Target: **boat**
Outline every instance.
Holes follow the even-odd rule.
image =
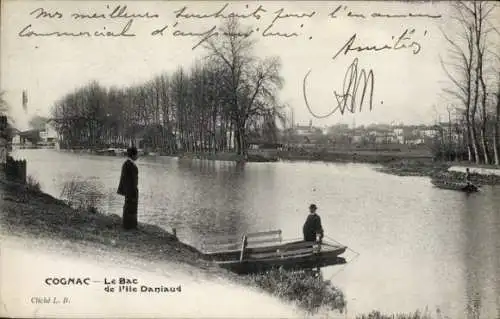
[[[301,240],[282,240],[281,235],[281,230],[273,230],[273,231],[250,233],[246,234],[241,237],[232,237],[224,236],[221,241],[217,241],[205,242],[202,249],[205,259],[212,261],[222,267],[240,275],[260,273],[268,271],[272,269],[279,268],[291,270],[318,269],[322,267],[345,264],[346,260],[339,256],[346,251],[347,247],[337,244],[322,241],[321,243],[313,242],[308,242]]]
[[[439,188],[445,189],[452,190],[462,191],[470,193],[479,191],[479,187],[478,186],[471,183],[461,182],[454,182],[441,179],[433,179],[431,181],[433,185]]]

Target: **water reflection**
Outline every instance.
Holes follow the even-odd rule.
[[[145,192],[150,200],[144,202],[144,221],[159,223],[178,229],[178,235],[186,242],[199,246],[203,239],[216,234],[239,235],[248,230],[249,226],[247,219],[252,217],[245,214],[244,206],[251,200],[249,192],[242,191],[245,186],[245,171],[243,165],[230,162],[219,162],[183,159],[161,158],[153,159],[145,158],[140,164],[142,177],[141,186],[146,187]],[[151,166],[151,163],[160,164],[160,168]],[[164,170],[160,174],[158,170]]]
[[[496,201],[486,201],[484,196],[488,194],[490,198],[498,197],[500,194],[495,188],[484,187],[482,197],[478,194],[467,196],[461,212],[463,225],[462,225],[465,238],[463,252],[465,269],[464,273],[465,277],[466,311],[467,318],[473,319],[478,318],[500,318],[500,307],[498,289],[498,283],[500,276],[499,258],[500,248],[499,244],[500,234],[499,211]]]

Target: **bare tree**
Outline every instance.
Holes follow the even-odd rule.
[[[474,125],[475,110],[473,108],[471,113],[471,108],[473,91],[472,88],[474,48],[473,37],[473,27],[464,15],[463,10],[460,3],[454,3],[453,7],[455,14],[452,18],[457,22],[461,31],[456,35],[457,40],[453,40],[443,31],[444,37],[450,46],[449,53],[449,61],[445,62],[441,58],[441,63],[444,70],[454,87],[454,88],[446,88],[445,92],[449,93],[452,97],[457,98],[465,108],[465,112],[467,139],[468,161],[479,160],[478,148],[475,136]]]
[[[105,88],[94,82],[67,94],[54,104],[52,114],[57,129],[63,140],[62,146],[70,148],[88,147],[97,148],[106,145],[125,145],[137,140],[141,141],[139,147],[171,153],[180,152],[213,152],[233,150],[232,140],[236,140],[236,151],[243,156],[246,152],[248,133],[255,123],[265,124],[268,136],[272,139],[276,140],[276,120],[280,120],[282,108],[277,99],[277,91],[282,87],[282,80],[279,74],[281,65],[278,58],[260,59],[252,54],[253,42],[245,35],[236,19],[229,19],[220,32],[220,38],[208,43],[208,55],[188,70],[180,68],[172,74],[161,74],[142,84],[123,88]]]
[[[483,1],[473,1],[470,8],[464,4],[464,8],[469,11],[469,14],[473,16],[473,21],[475,41],[476,56],[475,87],[475,99],[474,104],[477,104],[479,97],[481,97],[480,101],[481,111],[481,144],[483,153],[484,163],[488,165],[490,161],[488,153],[487,132],[486,134],[488,120],[487,111],[487,97],[488,93],[486,85],[484,70],[487,38],[491,30],[486,27],[486,21],[495,7]]]
[[[0,91],[0,117],[4,117],[5,118],[3,119],[7,121],[5,131],[1,132],[0,133],[6,134],[4,136],[9,142],[12,139],[13,127],[12,125],[13,121],[9,114],[9,105],[7,102],[4,97],[4,91]]]
[[[210,53],[210,59],[216,64],[221,66],[224,71],[223,82],[228,88],[229,115],[234,128],[237,154],[242,155],[246,154],[247,142],[247,131],[250,117],[264,116],[267,110],[275,107],[276,91],[281,88],[283,81],[279,74],[281,66],[279,58],[259,59],[252,52],[255,42],[249,38],[250,32],[242,28],[237,18],[226,19],[219,33],[221,35],[208,41],[206,47]]]
[[[454,34],[454,38],[443,32],[445,38],[450,46],[449,53],[449,58],[448,62],[441,61],[443,67],[454,88],[446,88],[445,92],[458,99],[465,108],[465,113],[467,137],[467,147],[469,161],[481,162],[481,154],[484,163],[490,163],[487,135],[488,115],[488,104],[487,100],[488,90],[485,72],[487,58],[488,36],[493,29],[486,26],[496,6],[486,1],[475,1],[471,2],[459,1],[452,4],[454,12],[453,19],[457,23],[460,30]],[[478,128],[475,120],[480,110],[480,136],[478,137]],[[479,137],[481,142],[481,150],[479,150],[478,139]]]
[[[495,96],[495,99],[492,104],[495,105],[494,110],[493,144],[494,160],[495,165],[500,165],[500,45],[498,42],[498,38],[500,35],[500,31],[497,27],[493,26],[491,28],[495,33],[497,37],[497,41],[492,45],[492,50],[489,50],[489,53],[493,56],[497,66],[492,68],[497,85],[495,89],[495,93],[491,95]]]
[[[496,95],[496,102],[495,119],[494,130],[493,139],[494,161],[495,165],[500,165],[500,156],[499,152],[500,136],[499,137],[500,129],[500,73],[499,71],[498,84]]]

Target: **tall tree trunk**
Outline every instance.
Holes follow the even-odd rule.
[[[500,165],[500,156],[499,152],[500,142],[500,135],[499,137],[500,130],[500,82],[499,83],[499,87],[498,87],[496,96],[497,100],[495,117],[493,141],[494,155],[495,166],[496,165]],[[500,76],[499,79],[500,80]]]
[[[454,143],[452,140],[452,127],[451,116],[451,112],[452,111],[448,110],[448,134],[449,144],[448,148],[449,156],[449,161],[450,161],[454,160],[452,152],[454,148]],[[455,156],[456,158],[456,153]]]
[[[471,134],[470,133],[470,129],[469,125],[467,125],[466,132],[466,134],[464,134],[464,141],[466,145],[468,160],[468,162],[472,162],[473,160],[472,150],[471,147],[470,138]]]
[[[477,155],[476,157],[477,152],[477,148],[474,148],[474,136],[472,130],[472,124],[470,118],[469,110],[467,110],[466,119],[466,129],[467,143],[469,162],[470,162],[476,161]]]
[[[479,83],[481,87],[481,116],[482,118],[480,131],[481,137],[481,144],[483,153],[484,163],[489,165],[489,159],[487,143],[487,135],[486,131],[487,123],[486,103],[487,91],[483,73],[484,59],[484,49],[482,46],[482,40],[485,36],[483,28],[484,19],[483,15],[484,3],[480,2],[474,2],[474,19],[475,33],[476,35],[475,40],[477,55],[475,99],[475,103],[477,102],[479,91]]]
[[[482,149],[484,154],[483,155],[485,165],[490,163],[489,158],[487,143],[486,128],[486,124],[483,124],[482,128],[481,129],[481,143]],[[484,122],[486,122],[485,120]]]
[[[235,132],[236,149],[236,151],[237,155],[241,155],[241,148],[242,150],[241,142],[240,131],[238,128]]]
[[[478,104],[479,92],[479,76],[476,71],[476,74],[475,79],[473,102],[472,106],[471,123],[471,136],[475,159],[476,164],[479,164],[480,162],[479,150],[477,138],[478,133],[477,135],[476,117]]]
[[[479,149],[477,139],[477,131],[474,120],[472,120],[471,123],[471,140],[474,153],[474,157],[475,161],[476,164],[480,164],[480,162]]]
[[[217,151],[217,132],[216,123],[217,115],[216,111],[215,106],[211,106],[214,108],[212,112],[213,112],[212,117],[212,129],[211,127],[212,135],[212,144],[211,142],[212,153],[214,153],[214,155]]]

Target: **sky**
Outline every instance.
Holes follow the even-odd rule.
[[[312,119],[313,125],[324,126],[340,123],[355,124],[383,123],[432,124],[439,114],[445,114],[447,105],[451,103],[441,91],[449,85],[439,59],[447,59],[447,45],[439,28],[450,30],[450,8],[447,2],[418,3],[357,1],[349,2],[250,1],[224,2],[142,1],[120,2],[88,1],[36,1],[8,0],[2,2],[1,37],[1,74],[0,81],[18,128],[27,128],[28,119],[35,114],[48,116],[53,103],[75,89],[95,80],[106,86],[126,86],[140,83],[164,72],[174,72],[180,65],[187,68],[206,53],[202,47],[192,48],[202,38],[193,36],[174,36],[173,31],[202,32],[221,25],[223,19],[214,17],[198,18],[176,17],[175,11],[186,6],[185,14],[213,14],[228,4],[223,13],[250,14],[262,6],[256,15],[241,20],[243,24],[252,28],[256,43],[253,54],[260,57],[280,56],[282,64],[282,74],[285,84],[279,95],[280,100],[293,110],[295,123],[306,124]],[[371,112],[366,104],[354,113],[335,113],[321,119],[317,118],[330,112],[337,104],[334,91],[340,96],[348,67],[357,62],[358,70],[372,71],[374,76],[373,107]],[[106,30],[119,33],[130,19],[122,17],[110,18],[75,18],[74,14],[108,14],[118,5],[127,6],[127,13],[144,14],[148,11],[151,18],[134,18],[127,33],[136,35],[131,37],[73,36],[34,36],[33,33],[70,32],[93,32]],[[351,47],[386,46],[390,48],[377,51],[372,50],[343,52],[332,58],[355,36]],[[371,17],[372,13],[407,15],[413,13],[440,15],[441,18],[417,17],[395,18]],[[390,49],[405,30],[408,32],[399,49]],[[22,111],[22,90],[28,93],[28,112]],[[263,30],[270,26],[268,33],[296,33],[291,36],[263,36]],[[303,81],[307,73],[306,94],[310,111],[304,100]],[[152,31],[168,26],[162,35],[151,36]],[[42,8],[54,18],[37,17]],[[350,10],[354,14],[363,14],[365,18],[347,16]],[[340,6],[334,18],[328,15]],[[310,15],[299,18],[299,14]]]

